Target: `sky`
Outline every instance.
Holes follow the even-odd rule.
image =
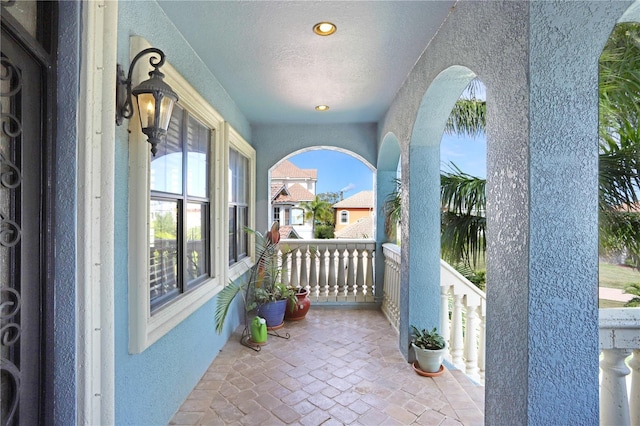
[[[308,151],[289,158],[292,163],[303,169],[318,169],[318,178],[316,192],[318,194],[326,192],[339,192],[343,189],[345,198],[365,190],[373,190],[373,175],[370,169],[358,159],[342,152],[322,149],[318,150]],[[486,144],[484,135],[474,139],[452,135],[443,135],[441,143],[441,170],[448,170],[448,162],[453,162],[464,172],[480,178],[486,178]]]

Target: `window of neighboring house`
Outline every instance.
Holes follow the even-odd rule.
[[[304,223],[304,210],[300,208],[292,208],[291,211],[292,221],[292,225],[303,225]]]
[[[151,314],[161,307],[203,282],[210,274],[210,203],[208,182],[210,159],[210,149],[212,130],[195,118],[185,109],[176,104],[172,114],[165,142],[158,145],[158,152],[155,157],[151,157],[150,173],[149,240],[149,273]]]
[[[280,208],[278,207],[274,207],[273,214],[273,220],[276,221],[280,222]]]
[[[342,210],[340,213],[340,223],[343,224],[348,224],[349,222],[349,212],[345,210]]]
[[[229,265],[234,264],[247,256],[248,238],[248,234],[245,229],[249,226],[249,205],[248,201],[249,195],[249,159],[233,148],[229,148],[229,229]]]

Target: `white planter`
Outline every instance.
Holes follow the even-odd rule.
[[[437,350],[433,350],[423,349],[418,347],[412,343],[412,347],[413,347],[420,370],[431,373],[435,373],[439,371],[442,364],[443,359],[446,348],[441,349]]]

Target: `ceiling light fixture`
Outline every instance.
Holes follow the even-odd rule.
[[[315,34],[322,36],[328,36],[336,32],[337,28],[335,24],[328,22],[321,22],[314,25],[313,30]]]
[[[329,106],[327,105],[319,105],[314,108],[318,111],[325,111],[329,110]]]

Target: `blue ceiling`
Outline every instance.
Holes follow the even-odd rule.
[[[338,123],[375,122],[381,119],[407,75],[454,5],[455,1],[158,1],[161,7],[252,123]],[[336,34],[328,37],[316,36],[311,28],[320,21],[332,21],[337,27]],[[329,111],[318,112],[313,108],[320,104],[330,105]]]

